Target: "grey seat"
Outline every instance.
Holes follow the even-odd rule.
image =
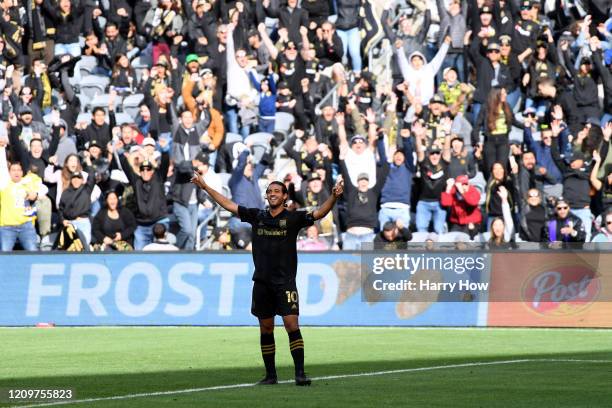
[[[118,125],[127,124],[125,123],[130,124],[134,123],[134,119],[130,114],[123,112],[116,112],[115,115],[116,122]]]
[[[135,120],[139,112],[139,107],[140,103],[144,100],[144,94],[134,94],[126,97],[122,100],[123,111],[128,114]]]
[[[230,173],[218,173],[219,178],[221,179],[222,185],[222,186],[229,187],[228,184],[232,174]]]
[[[93,56],[81,56],[81,60],[77,63],[81,77],[85,77],[90,75],[95,67],[97,66],[97,59]]]
[[[225,144],[229,144],[243,141],[242,136],[239,134],[228,132],[225,135]]]
[[[259,163],[261,159],[265,154],[271,150],[270,140],[274,137],[271,133],[259,132],[250,135],[245,139],[245,143],[252,143],[252,152],[254,159],[255,163]]]
[[[149,65],[145,61],[141,60],[141,57],[136,57],[133,61],[132,59],[131,65],[134,69],[137,81],[140,81],[142,77],[143,72],[145,69],[149,69]]]
[[[412,240],[411,238],[410,242],[425,242],[425,241],[430,233],[428,232],[414,232],[412,235]]]
[[[87,124],[91,123],[92,117],[91,113],[85,112],[78,114],[78,116],[76,122],[77,124],[83,122],[87,123]]]
[[[254,160],[254,163],[259,163],[264,155],[267,153],[270,148],[269,144],[265,144],[256,142],[252,145],[251,149]]]
[[[467,242],[471,241],[469,235],[463,232],[460,232],[456,231],[454,232],[450,232],[443,234],[439,236],[438,242],[452,243],[457,242]]]
[[[491,236],[491,235],[490,231],[485,231],[487,232],[480,233],[475,236],[473,241],[476,242],[483,243],[487,243],[489,240]]]
[[[275,118],[275,131],[284,133],[286,135],[288,134],[295,120],[294,116],[288,113],[284,112],[277,112]]]
[[[82,93],[80,93],[76,95],[80,102],[81,108],[83,110],[87,109],[88,106],[91,99],[86,95]]]
[[[108,111],[110,94],[96,94],[93,98],[89,103],[89,110],[92,111],[95,107],[100,107],[104,108],[107,113]],[[115,107],[121,105],[121,97],[117,95],[115,99]]]
[[[254,144],[265,145],[270,146],[270,141],[273,137],[273,134],[262,132],[258,132],[250,135],[245,138],[244,143],[246,143],[250,142]]]
[[[230,178],[232,174],[230,173],[217,173],[221,180],[222,184],[222,194],[227,197],[231,199],[232,194],[228,184]],[[232,217],[231,213],[221,208],[219,212],[219,220],[227,220]]]
[[[80,90],[83,94],[87,96],[91,101],[94,97],[99,94],[104,94],[106,89],[110,82],[109,78],[107,77],[95,75],[90,75],[83,78],[79,84]]]

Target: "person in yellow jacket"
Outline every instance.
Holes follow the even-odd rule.
[[[15,243],[18,240],[23,248],[28,251],[36,251],[38,239],[34,225],[35,213],[33,206],[43,185],[40,177],[29,175],[24,178],[22,166],[19,162],[7,163],[6,150],[7,141],[0,138],[0,247],[3,252],[12,251]]]

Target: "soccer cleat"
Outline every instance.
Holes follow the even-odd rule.
[[[300,373],[302,374],[297,374],[295,377],[295,385],[298,386],[310,386],[311,384],[311,379],[307,377],[305,373]]]
[[[257,385],[273,385],[278,383],[278,380],[276,376],[270,376],[266,375],[263,379],[258,382],[257,381]]]

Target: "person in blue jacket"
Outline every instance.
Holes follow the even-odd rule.
[[[276,104],[277,95],[276,94],[276,86],[273,74],[270,74],[259,82],[256,77],[252,70],[249,74],[250,81],[259,94],[259,115],[258,126],[260,132],[273,133],[275,126]]]

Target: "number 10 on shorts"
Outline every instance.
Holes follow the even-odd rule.
[[[287,296],[287,302],[290,303],[297,303],[298,301],[298,296],[297,291],[285,291],[285,292]]]

